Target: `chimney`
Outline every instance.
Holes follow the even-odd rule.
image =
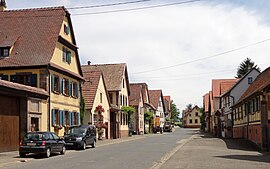
[[[0,3],[0,12],[1,12],[5,11],[7,7],[6,4],[5,0],[1,0]]]
[[[91,65],[91,61],[89,61],[88,60],[87,65]]]

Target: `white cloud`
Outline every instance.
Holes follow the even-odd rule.
[[[227,5],[220,5],[216,6],[196,4],[192,5],[178,6],[131,12],[82,16],[74,16],[73,21],[76,33],[76,37],[80,47],[81,59],[83,64],[90,60],[95,63],[127,62],[129,71],[131,82],[144,81],[149,84],[149,89],[162,88],[165,95],[171,95],[174,101],[181,110],[189,103],[202,105],[202,95],[210,90],[211,78],[233,78],[236,73],[236,69],[240,62],[249,57],[263,68],[269,66],[269,42],[210,59],[205,60],[169,69],[141,74],[133,74],[133,73],[176,64],[198,59],[250,44],[270,37],[270,27],[263,23],[259,15],[242,7],[238,7]],[[210,76],[201,75],[202,77],[192,75],[189,79],[182,75],[201,73],[204,72],[211,72],[228,69],[229,71]],[[154,77],[163,77],[161,78],[152,78]]]

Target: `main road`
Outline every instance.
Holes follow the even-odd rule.
[[[133,137],[137,139],[128,141],[100,146],[95,147],[97,148],[90,148],[84,151],[80,151],[68,150],[65,155],[59,155],[53,156],[47,159],[45,158],[35,158],[29,157],[29,161],[28,159],[27,162],[19,162],[11,164],[5,168],[12,169],[18,168],[23,169],[42,169],[40,168],[53,169],[57,168],[60,169],[87,169],[91,168],[102,169],[151,169],[157,168],[178,150],[184,142],[188,140],[194,132],[194,130],[177,128],[171,133],[155,134]]]

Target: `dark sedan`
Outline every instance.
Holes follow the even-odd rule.
[[[20,143],[19,152],[20,157],[25,157],[27,153],[28,154],[31,153],[42,154],[46,157],[49,158],[51,154],[52,153],[56,153],[60,152],[60,154],[65,154],[66,150],[65,144],[64,140],[58,137],[55,133],[51,132],[30,132],[26,134],[23,139]]]

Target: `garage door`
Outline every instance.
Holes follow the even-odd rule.
[[[18,150],[19,142],[19,102],[17,98],[13,97],[1,96],[0,94],[0,152],[11,151]]]

